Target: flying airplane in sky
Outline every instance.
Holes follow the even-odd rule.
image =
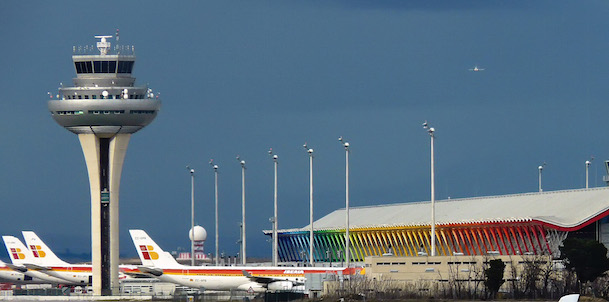
[[[246,267],[210,266],[188,266],[180,264],[169,253],[164,251],[142,230],[130,230],[131,236],[143,266],[139,267],[140,271],[151,275],[163,281],[169,282],[188,287],[219,291],[238,290],[252,292],[261,292],[279,290],[288,290],[299,291],[304,290],[305,274],[326,274],[341,275],[360,271],[356,269],[323,267]]]
[[[77,284],[88,285],[92,284],[92,265],[88,264],[71,264],[64,261],[57,257],[49,247],[32,231],[23,231],[22,234],[34,258],[34,263],[25,265],[35,269],[41,271],[51,276],[63,279],[73,284]],[[130,278],[131,275],[143,275],[137,270],[137,266],[129,265],[119,265],[119,279]]]
[[[486,70],[483,68],[479,68],[477,65],[475,66],[474,67],[469,69],[469,71],[477,72]]]

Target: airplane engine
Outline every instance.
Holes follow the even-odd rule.
[[[293,286],[293,283],[289,281],[278,281],[270,283],[269,283],[267,288],[268,288],[269,291],[287,291],[292,290]]]

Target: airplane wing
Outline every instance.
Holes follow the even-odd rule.
[[[50,268],[43,266],[38,265],[29,263],[27,263],[23,265],[28,269],[39,271],[46,271],[50,270]]]
[[[149,275],[151,275],[157,277],[163,275],[163,270],[159,268],[146,267],[142,266],[137,268],[139,269],[138,270],[143,273]]]
[[[299,285],[304,285],[304,283],[302,282],[298,282],[290,280],[286,278],[277,278],[258,276],[254,276],[245,270],[242,270],[243,275],[249,279],[255,282],[262,284],[267,285],[271,283],[281,281],[285,281],[292,282],[292,284],[296,286]]]
[[[135,266],[131,267],[131,266],[127,267],[123,266],[119,266],[119,278],[121,278],[121,274],[123,278],[148,278],[152,275],[151,274],[142,272],[136,267]]]
[[[5,264],[6,266],[15,271],[23,273],[27,271],[28,269],[26,267],[12,264],[6,263]]]

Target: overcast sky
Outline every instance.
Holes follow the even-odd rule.
[[[94,35],[110,35],[120,28],[120,43],[135,45],[137,60],[133,71],[139,85],[149,85],[162,99],[162,110],[152,124],[132,136],[125,161],[120,192],[120,248],[122,256],[137,256],[127,229],[144,228],[165,250],[190,249],[187,234],[190,224],[190,177],[185,165],[195,167],[196,222],[208,230],[206,252],[214,252],[213,170],[208,163],[211,158],[220,166],[220,251],[233,255],[237,253],[241,215],[241,170],[236,154],[246,160],[247,256],[270,257],[271,244],[261,232],[272,227],[268,220],[273,214],[273,161],[266,152],[272,147],[279,156],[279,229],[306,227],[309,219],[309,157],[302,146],[306,141],[314,150],[315,219],[344,206],[345,153],[337,138],[342,135],[350,144],[350,205],[360,206],[430,200],[430,138],[421,125],[426,119],[436,130],[436,199],[473,197],[538,191],[538,166],[544,162],[543,191],[583,188],[585,184],[585,161],[595,156],[590,171],[590,186],[603,186],[604,160],[609,159],[609,141],[606,137],[609,77],[609,1],[339,1],[0,1],[0,105],[2,138],[0,142],[1,234],[21,237],[20,230],[35,230],[54,250],[90,253],[90,199],[86,167],[77,136],[55,124],[47,108],[47,92],[56,93],[60,83],[71,85],[75,72],[70,56],[74,45],[94,45]],[[468,71],[476,65],[486,70],[479,72]]]

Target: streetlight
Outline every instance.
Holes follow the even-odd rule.
[[[218,214],[218,165],[213,163],[213,159],[211,159],[209,163],[212,167],[214,171],[215,181],[215,265],[218,266],[219,264],[219,240],[218,221],[219,223]]]
[[[350,245],[349,230],[350,226],[349,219],[349,148],[350,144],[344,141],[342,136],[337,139],[345,148],[346,163],[345,178],[345,193],[346,215],[346,220],[345,243],[345,257],[346,267],[349,267],[350,263],[350,248],[349,250]]]
[[[236,158],[240,164],[242,168],[242,221],[241,225],[242,233],[241,245],[242,245],[241,257],[241,261],[242,265],[246,265],[246,228],[245,195],[245,161],[240,158],[238,154]]]
[[[586,175],[586,189],[590,188],[589,187],[589,175],[588,170],[589,172],[589,166],[591,165],[591,161],[595,158],[593,157],[589,160],[585,161]]]
[[[435,129],[429,126],[426,120],[423,124],[423,128],[427,131],[431,139],[430,143],[431,149],[431,256],[436,256],[435,239],[435,177],[434,154],[434,140],[435,134],[434,136]]]
[[[310,160],[309,161],[309,166],[310,194],[310,239],[310,250],[309,261],[311,266],[313,266],[314,260],[314,243],[313,210],[314,210],[313,205],[313,158],[314,158],[313,154],[314,150],[308,147],[306,141],[303,146],[306,151],[308,152]]]
[[[545,161],[542,165],[538,166],[538,176],[539,192],[542,192],[542,171],[546,165]]]
[[[277,221],[278,211],[277,198],[278,194],[277,179],[278,155],[273,154],[272,148],[270,148],[268,152],[272,158],[274,162],[274,215],[272,219],[273,229],[273,233],[272,237],[273,237],[272,265],[277,267],[278,257],[278,249],[277,226]]]
[[[191,265],[193,266],[195,265],[194,244],[194,176],[195,170],[188,166],[186,167],[189,172],[191,176],[191,224],[190,235],[191,245]]]

